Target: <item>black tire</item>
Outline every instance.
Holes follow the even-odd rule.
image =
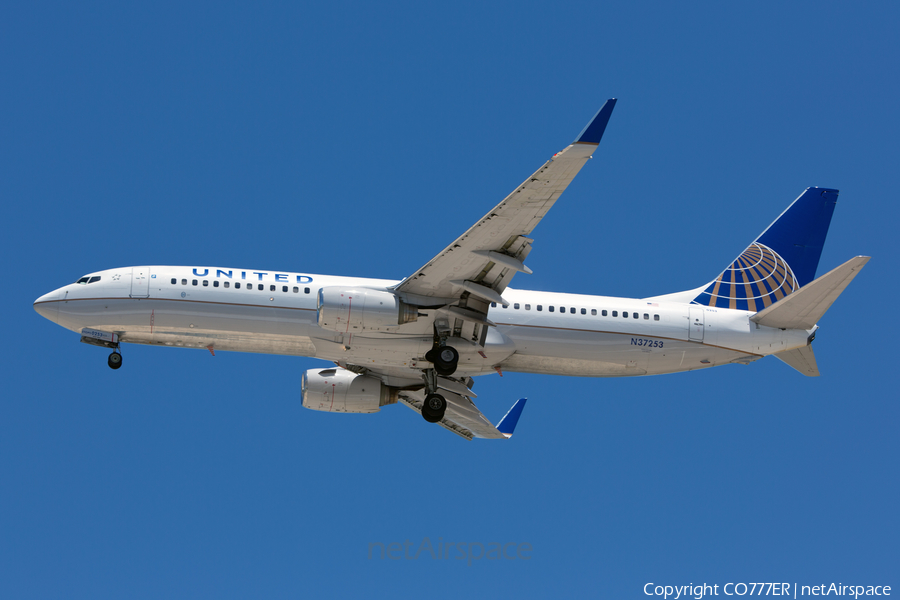
[[[437,394],[430,394],[426,396],[422,409],[422,416],[427,422],[436,423],[443,419],[447,404],[445,399],[441,396]]]
[[[459,358],[459,354],[454,347],[446,346],[439,349],[438,354],[438,360],[443,363],[457,365]]]
[[[436,363],[435,364],[435,370],[437,374],[441,376],[448,377],[454,374],[456,370],[456,366],[448,366]]]
[[[108,366],[112,369],[119,369],[122,365],[122,355],[116,352],[114,352],[109,355],[108,360]]]
[[[435,370],[439,375],[446,376],[452,375],[456,370],[458,365],[459,355],[455,348],[449,346],[445,346],[431,351],[432,357],[431,361],[434,365]]]

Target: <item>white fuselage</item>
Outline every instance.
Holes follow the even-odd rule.
[[[390,331],[336,333],[317,326],[317,290],[327,286],[341,286],[385,290],[397,281],[230,269],[152,266],[118,268],[95,273],[98,282],[70,284],[39,298],[34,304],[40,314],[79,334],[85,328],[117,333],[121,342],[167,346],[316,357],[344,364],[377,367],[399,378],[416,376],[434,339],[429,319],[403,324]],[[493,306],[487,317],[497,325],[489,329],[483,348],[475,341],[456,341],[461,356],[457,375],[476,375],[500,370],[549,374],[606,377],[675,373],[735,362],[746,363],[766,355],[806,345],[810,332],[762,327],[750,321],[753,312],[706,307],[685,303],[507,289],[503,295],[510,307]]]

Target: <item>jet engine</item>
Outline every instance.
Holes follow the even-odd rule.
[[[397,390],[383,384],[380,379],[355,373],[339,367],[324,369],[312,369],[305,372],[302,378],[302,406],[310,409],[328,412],[371,413],[378,412],[381,406],[397,403]]]
[[[317,305],[317,323],[322,328],[343,333],[358,333],[364,331],[379,331],[395,329],[400,325],[418,320],[418,313],[416,307],[408,305],[390,292],[359,288],[324,287],[319,290]]]

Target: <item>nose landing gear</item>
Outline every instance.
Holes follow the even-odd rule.
[[[120,368],[122,364],[122,356],[119,349],[120,345],[118,333],[109,332],[87,328],[83,328],[80,342],[111,349],[112,351],[108,358],[108,366],[115,370]]]

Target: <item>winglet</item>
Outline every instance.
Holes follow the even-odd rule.
[[[527,398],[521,398],[516,402],[496,426],[497,430],[507,438],[511,438],[515,428],[523,410]]]
[[[575,143],[584,143],[599,144],[606,128],[617,100],[612,98],[607,100],[597,113],[575,140]]]

